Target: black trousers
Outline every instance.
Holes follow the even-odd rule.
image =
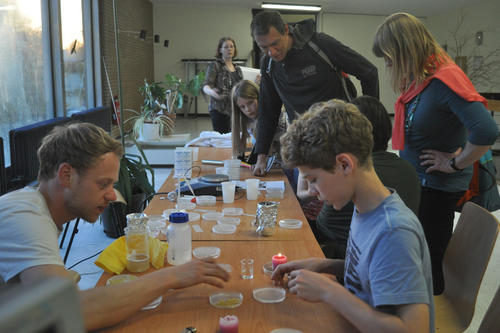
[[[213,130],[218,132],[222,134],[231,132],[231,117],[216,110],[210,110],[209,112],[213,128]]]
[[[426,187],[422,187],[419,214],[419,219],[423,227],[429,250],[432,264],[433,286],[435,295],[441,294],[444,290],[444,283],[442,267],[443,256],[452,234],[455,209],[456,204],[463,195],[465,191],[457,192],[446,192]]]

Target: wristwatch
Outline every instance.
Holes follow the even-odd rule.
[[[459,168],[456,165],[456,160],[454,156],[452,159],[451,158],[449,164],[452,169],[458,172],[460,172],[464,170]]]

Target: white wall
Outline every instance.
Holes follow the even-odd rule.
[[[483,31],[484,36],[482,45],[478,47],[478,55],[486,56],[490,52],[495,49],[500,49],[500,26],[499,22],[500,14],[500,0],[485,0],[477,3],[473,6],[463,7],[463,12],[465,15],[461,36],[472,36],[478,31]],[[460,8],[443,14],[428,17],[427,26],[441,45],[447,44],[449,53],[451,47],[454,43],[451,33],[457,26],[458,19],[460,16]],[[476,84],[476,89],[481,92],[500,92],[500,80],[495,83],[485,84]],[[464,53],[465,55],[470,54],[472,48],[475,46],[473,38],[471,38],[467,45],[468,46]],[[500,77],[500,71],[496,77]]]
[[[378,68],[380,89],[380,98],[389,113],[393,113],[394,103],[397,97],[390,86],[389,80],[383,59],[375,57],[372,52],[373,37],[377,28],[386,16],[343,14],[323,13],[320,22],[319,30],[332,36],[359,53],[365,57],[370,61]],[[358,97],[362,93],[359,81],[354,79],[358,92]]]
[[[252,39],[250,35],[250,25],[252,17],[251,9],[237,6],[176,5],[154,5],[154,33],[160,35],[160,43],[156,44],[154,57],[155,67],[155,81],[164,80],[166,74],[172,73],[182,78],[186,78],[185,65],[180,59],[189,58],[202,58],[213,59],[218,41],[222,36],[231,36],[235,40],[238,51],[237,59],[247,58],[252,48]],[[198,98],[199,103],[198,108],[198,113],[208,113],[208,106],[202,98]],[[166,39],[170,41],[168,49],[164,47],[162,42]],[[194,112],[194,107],[190,112]]]
[[[236,40],[239,54],[237,58],[247,58],[252,48],[252,41],[249,30],[249,26],[252,18],[251,9],[233,6],[179,5],[154,5],[154,28],[155,34],[160,34],[160,43],[155,45],[155,80],[163,80],[166,73],[173,73],[185,78],[185,66],[180,60],[184,58],[213,58],[217,41],[221,36],[230,35]],[[377,66],[379,73],[381,100],[389,112],[393,114],[393,106],[397,97],[390,86],[389,79],[383,60],[374,56],[371,51],[373,36],[379,24],[384,20],[385,16],[326,13],[321,13],[319,19],[319,30],[331,35],[361,54]],[[473,8],[467,8],[467,23],[472,31],[484,30],[484,46],[499,45],[500,36],[498,24],[494,25],[500,15],[500,7],[497,0],[487,0],[475,4]],[[454,10],[448,13],[436,15],[423,20],[440,43],[450,43],[446,38],[448,30],[452,27],[458,11]],[[207,113],[207,104],[201,101],[198,109],[200,113]],[[163,47],[163,39],[171,40],[168,48]],[[500,87],[494,87],[489,91],[500,92]],[[354,80],[360,95],[361,91],[358,81]]]

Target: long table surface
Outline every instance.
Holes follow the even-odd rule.
[[[199,285],[181,290],[172,291],[164,295],[162,302],[156,309],[138,312],[122,323],[102,331],[109,332],[172,332],[177,333],[189,326],[197,327],[198,332],[217,332],[219,318],[231,314],[238,316],[240,333],[253,332],[269,332],[274,329],[281,328],[291,328],[305,332],[351,332],[355,329],[337,313],[324,304],[307,302],[287,292],[285,300],[280,303],[268,304],[260,303],[253,298],[252,291],[256,288],[272,286],[269,275],[264,274],[262,266],[271,260],[272,255],[281,252],[285,253],[290,260],[312,257],[322,257],[323,255],[317,243],[312,241],[286,241],[266,242],[244,241],[193,241],[193,248],[200,246],[218,246],[221,250],[221,256],[216,262],[230,264],[232,268],[231,278],[222,291],[235,291],[243,293],[243,302],[239,307],[231,309],[218,309],[209,304],[209,295],[222,290],[208,285]],[[239,276],[240,270],[239,261],[243,258],[254,258],[254,278],[246,281]],[[104,273],[100,280],[98,285],[104,285],[110,274]]]
[[[285,196],[280,201],[277,219],[294,218],[304,221],[301,229],[283,229],[278,227],[275,235],[268,237],[259,237],[249,222],[254,218],[242,216],[242,220],[235,235],[220,235],[211,233],[211,226],[215,223],[201,220],[189,223],[200,225],[204,232],[192,232],[192,249],[202,246],[218,246],[222,251],[217,263],[232,265],[231,280],[224,286],[223,291],[235,291],[243,293],[243,302],[239,307],[231,309],[219,309],[209,305],[209,295],[222,290],[208,285],[199,285],[184,289],[169,292],[164,296],[161,304],[155,309],[138,312],[125,321],[103,331],[108,332],[180,332],[185,328],[191,326],[196,327],[199,332],[217,332],[219,318],[229,314],[235,314],[239,320],[239,332],[267,332],[279,328],[290,328],[305,332],[350,332],[357,331],[337,313],[324,304],[307,302],[287,292],[284,302],[272,304],[264,304],[253,299],[253,289],[272,285],[269,275],[264,274],[262,267],[277,253],[284,253],[289,261],[304,258],[324,256],[283,173],[277,169],[263,180],[285,180]],[[218,201],[215,207],[201,207],[219,211],[226,207],[242,207],[246,213],[255,214],[257,202],[264,199],[264,194],[256,201],[247,201],[245,197],[230,205],[225,205]],[[172,208],[176,205],[159,196],[154,198],[145,210],[148,215],[160,215],[165,209]],[[199,159],[223,160],[230,157],[230,149],[200,148]],[[254,258],[254,279],[243,280],[240,275],[240,261],[244,258]],[[162,186],[159,192],[169,192],[175,188],[175,180],[170,176]],[[198,162],[202,174],[215,173],[215,165],[202,165]],[[111,275],[105,271],[96,286],[103,286]],[[250,170],[241,168],[241,179],[252,178]]]
[[[269,175],[261,179],[265,181],[274,180],[284,180],[285,184],[284,199],[272,199],[272,201],[279,201],[280,203],[278,210],[277,221],[284,219],[297,219],[303,222],[301,229],[286,229],[277,227],[275,235],[269,237],[259,236],[251,224],[255,217],[249,216],[239,216],[241,222],[235,234],[227,235],[212,233],[212,226],[218,222],[203,220],[201,216],[198,221],[190,222],[190,224],[198,224],[204,232],[192,232],[192,240],[265,240],[269,241],[284,240],[315,240],[314,236],[293,191],[284,174],[281,170],[276,169],[271,171]],[[242,208],[246,214],[255,215],[258,202],[262,201],[266,201],[264,191],[261,191],[257,200],[250,201],[246,199],[246,192],[242,191],[235,194],[235,201],[231,204],[224,204],[221,197],[218,197],[215,206],[209,206],[197,207],[196,213],[204,214],[197,209],[213,210],[221,212],[223,208],[230,207],[237,207]],[[199,147],[199,160],[193,164],[200,167],[200,175],[211,174],[215,174],[216,165],[201,164],[201,159],[222,160],[230,158],[231,150],[229,149]],[[175,208],[175,203],[168,200],[165,195],[160,194],[154,197],[144,212],[148,215],[160,215],[167,209]],[[167,193],[175,190],[176,179],[173,178],[173,171],[158,192],[163,193]],[[254,178],[249,168],[240,167],[240,179]],[[193,177],[197,174],[197,170],[193,170]],[[305,233],[304,230],[310,230]]]

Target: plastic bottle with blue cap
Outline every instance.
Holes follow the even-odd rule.
[[[174,212],[169,215],[169,224],[167,228],[167,239],[168,243],[167,258],[168,263],[172,265],[180,265],[191,261],[192,246],[191,241],[191,229],[188,223],[189,219],[188,214],[183,212]]]

